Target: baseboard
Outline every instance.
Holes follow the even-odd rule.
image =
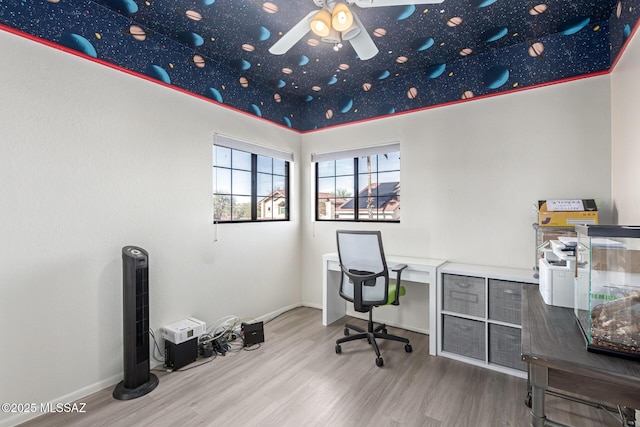
[[[255,319],[258,321],[268,322],[270,320],[280,315],[281,314],[291,310],[303,306],[301,305],[303,304],[299,303],[298,304],[294,304],[274,311],[261,316]]]
[[[123,374],[121,373],[77,390],[64,396],[58,398],[49,402],[35,402],[38,406],[37,411],[33,413],[25,413],[17,414],[8,418],[0,420],[0,427],[11,427],[37,417],[45,414],[40,412],[40,404],[50,403],[52,407],[58,404],[70,403],[78,401],[81,402],[83,398],[111,386],[114,386],[123,379]],[[85,409],[90,410],[90,408]]]
[[[312,303],[304,302],[300,305],[302,306],[322,310],[322,304],[318,304]]]

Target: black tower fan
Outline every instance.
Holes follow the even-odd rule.
[[[119,400],[128,400],[140,397],[152,391],[158,385],[159,379],[150,371],[149,342],[149,296],[148,267],[148,254],[144,249],[133,246],[126,246],[122,249],[123,267],[123,327],[124,361],[124,380],[119,383],[113,392],[113,397]]]

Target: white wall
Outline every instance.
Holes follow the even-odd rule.
[[[382,229],[385,251],[390,254],[433,258],[465,263],[530,269],[534,267],[535,245],[533,223],[538,221],[531,208],[541,199],[596,198],[602,223],[610,221],[611,201],[609,76],[600,76],[566,83],[348,126],[303,135],[302,148],[303,290],[303,303],[310,305],[322,304],[321,259],[323,253],[336,251],[335,229],[342,228]],[[310,153],[379,144],[398,140],[401,145],[401,224],[361,224],[313,222],[312,198],[313,190],[307,177],[311,175]],[[419,313],[409,314],[403,306],[404,318],[419,318]],[[389,322],[404,323],[403,319],[392,318]],[[415,327],[428,329],[430,325],[423,323]],[[411,297],[402,302],[412,304]]]
[[[614,213],[614,223],[624,225],[640,225],[640,168],[637,163],[640,158],[640,121],[637,116],[640,109],[640,100],[637,95],[640,90],[640,80],[638,76],[640,72],[640,40],[635,36],[629,43],[622,57],[616,66],[612,75],[611,95],[612,101],[611,119],[612,123],[612,190]]]
[[[0,31],[0,50],[3,56],[0,68],[0,183],[0,319],[4,349],[0,354],[0,402],[29,402],[70,401],[116,383],[122,376],[122,246],[139,245],[150,253],[150,317],[152,329],[193,315],[211,324],[225,315],[259,317],[301,304],[299,257],[301,250],[299,211],[299,170],[292,169],[292,221],[284,223],[227,225],[212,226],[212,145],[214,132],[292,152],[299,159],[300,134],[197,99],[159,85]],[[18,420],[1,414],[0,425]]]

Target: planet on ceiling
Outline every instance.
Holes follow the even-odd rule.
[[[260,108],[255,104],[251,104],[249,108],[249,112],[259,117],[262,117],[262,113]]]
[[[383,104],[378,110],[378,115],[387,115],[394,114],[396,111],[395,107],[393,105],[389,104]]]
[[[64,33],[59,42],[61,45],[77,51],[97,59],[97,54],[96,50],[92,44],[85,38],[77,34],[73,33]]]
[[[282,88],[286,86],[286,84],[283,80],[279,79],[274,79],[269,82],[271,86],[278,89]]]
[[[291,120],[287,117],[285,116],[282,121],[287,127],[291,128],[292,126]]]
[[[182,42],[193,48],[200,46],[204,44],[204,39],[199,34],[189,31],[183,31],[178,34],[178,39]]]
[[[332,85],[336,83],[337,83],[338,80],[336,76],[332,76],[327,79],[327,83],[328,85]]]
[[[398,21],[406,19],[414,13],[416,9],[415,5],[407,5],[405,6],[393,6],[389,7],[390,11],[390,16],[394,18]]]
[[[243,71],[248,70],[251,66],[251,64],[247,61],[243,59],[235,59],[230,61],[230,65],[234,68],[239,71]]]
[[[628,38],[630,36],[631,32],[631,28],[629,24],[626,24],[623,29],[623,34],[625,38]]]
[[[339,109],[341,113],[346,113],[350,111],[352,109],[353,105],[353,100],[350,96],[345,95],[340,98],[339,103]]]
[[[246,28],[246,34],[250,37],[257,40],[262,41],[269,39],[270,35],[270,31],[266,28],[262,26],[258,25],[252,25]]]
[[[410,47],[415,50],[419,51],[423,51],[433,46],[434,42],[434,39],[430,37],[421,37],[411,42]]]
[[[300,55],[294,55],[292,58],[292,62],[298,65],[299,66],[303,66],[309,63],[309,59],[306,55],[302,54],[298,54]]]
[[[472,3],[475,7],[480,8],[486,7],[497,2],[497,0],[474,0]]]
[[[371,73],[371,77],[378,80],[383,80],[390,76],[390,72],[386,70],[377,70]]]
[[[442,63],[444,64],[437,64],[429,67],[425,69],[425,73],[428,77],[433,79],[438,77],[443,74],[446,68],[446,64]]]
[[[496,89],[504,85],[508,81],[510,74],[509,70],[505,67],[500,65],[496,65],[487,70],[487,71],[484,75],[484,84],[491,89]]]
[[[201,3],[206,6],[209,6],[215,3],[215,0],[201,0]]]
[[[205,92],[205,96],[216,101],[220,103],[223,103],[223,99],[221,93],[216,89],[212,87],[209,87]]]
[[[574,34],[578,32],[582,29],[590,22],[590,18],[586,17],[579,17],[570,20],[561,25],[558,30],[561,34],[566,35],[570,35]]]
[[[505,36],[508,32],[508,27],[499,26],[490,29],[482,33],[481,38],[484,42],[491,42],[496,41],[500,39]]]
[[[170,78],[167,72],[162,67],[152,64],[148,64],[145,71],[145,74],[150,77],[163,82],[167,84],[171,84]]]
[[[133,14],[138,12],[138,7],[135,1],[131,0],[106,0],[106,4],[111,8],[126,14]]]
[[[310,102],[314,99],[313,96],[309,95],[308,94],[305,98],[305,102]]]

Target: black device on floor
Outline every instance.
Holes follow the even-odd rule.
[[[241,329],[243,334],[244,340],[244,347],[247,347],[264,342],[264,325],[262,321],[250,324],[248,323],[241,323]]]
[[[198,339],[194,337],[194,338],[179,344],[175,344],[165,339],[165,367],[175,370],[179,369],[195,361],[198,356]]]

